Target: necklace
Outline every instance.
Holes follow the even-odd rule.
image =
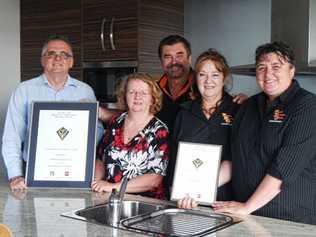
[[[215,105],[216,106],[209,107],[207,108],[205,104],[205,103],[202,102],[202,110],[206,117],[209,118],[211,117],[213,113],[217,110],[220,104],[222,103],[223,99],[223,98],[219,100],[218,100]]]

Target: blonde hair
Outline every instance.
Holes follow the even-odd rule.
[[[116,93],[119,107],[123,110],[127,110],[127,104],[126,100],[127,86],[130,81],[135,80],[140,80],[147,84],[149,87],[151,92],[152,100],[152,104],[150,107],[150,113],[155,114],[160,111],[160,110],[162,106],[162,93],[157,83],[152,76],[146,73],[138,72],[139,73],[135,73],[128,75],[127,79],[122,81]]]

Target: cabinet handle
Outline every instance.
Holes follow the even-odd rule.
[[[114,42],[113,36],[113,32],[115,17],[112,17],[110,27],[110,35],[109,33],[110,42],[112,50],[116,50],[116,48]]]
[[[104,27],[106,20],[106,18],[104,18],[102,19],[101,28],[100,36],[101,42],[101,46],[103,51],[107,50],[105,49],[104,40]]]

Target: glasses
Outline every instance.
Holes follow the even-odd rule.
[[[62,59],[66,60],[74,56],[72,56],[72,55],[68,53],[63,51],[59,52],[53,51],[49,51],[45,53],[44,56],[51,59],[54,58],[54,59],[58,57],[62,58]]]
[[[150,92],[141,90],[139,91],[138,91],[131,89],[132,90],[128,90],[127,93],[127,94],[132,96],[137,95],[142,96],[146,96],[150,95]]]

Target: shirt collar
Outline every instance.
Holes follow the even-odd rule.
[[[195,115],[199,117],[205,118],[205,117],[202,110],[201,102],[196,100],[192,100],[194,101],[190,101],[181,105],[182,108],[189,110]],[[232,96],[230,95],[225,91],[224,90],[223,95],[222,101],[221,103],[214,114],[223,112],[227,112],[226,111],[229,106],[231,106]]]
[[[158,83],[159,85],[159,86],[164,93],[168,95],[168,97],[169,97],[175,101],[177,99],[182,95],[188,92],[194,81],[194,73],[192,69],[190,69],[190,71],[187,79],[188,79],[185,84],[182,88],[178,95],[174,98],[172,96],[169,89],[168,84],[168,77],[165,73],[160,79]]]
[[[288,89],[283,92],[282,94],[272,101],[272,103],[267,107],[267,95],[263,92],[259,95],[258,99],[259,107],[263,110],[262,112],[266,111],[265,110],[283,104],[288,104],[290,100],[294,97],[297,91],[301,88],[298,82],[294,79],[293,80],[291,84]],[[266,109],[264,109],[262,108],[266,108]]]
[[[78,85],[78,81],[74,79],[68,75],[67,78],[67,80],[65,84],[65,87],[69,86],[73,86],[77,87]],[[49,82],[45,74],[44,73],[41,75],[42,81],[43,83],[49,86],[50,86]]]

